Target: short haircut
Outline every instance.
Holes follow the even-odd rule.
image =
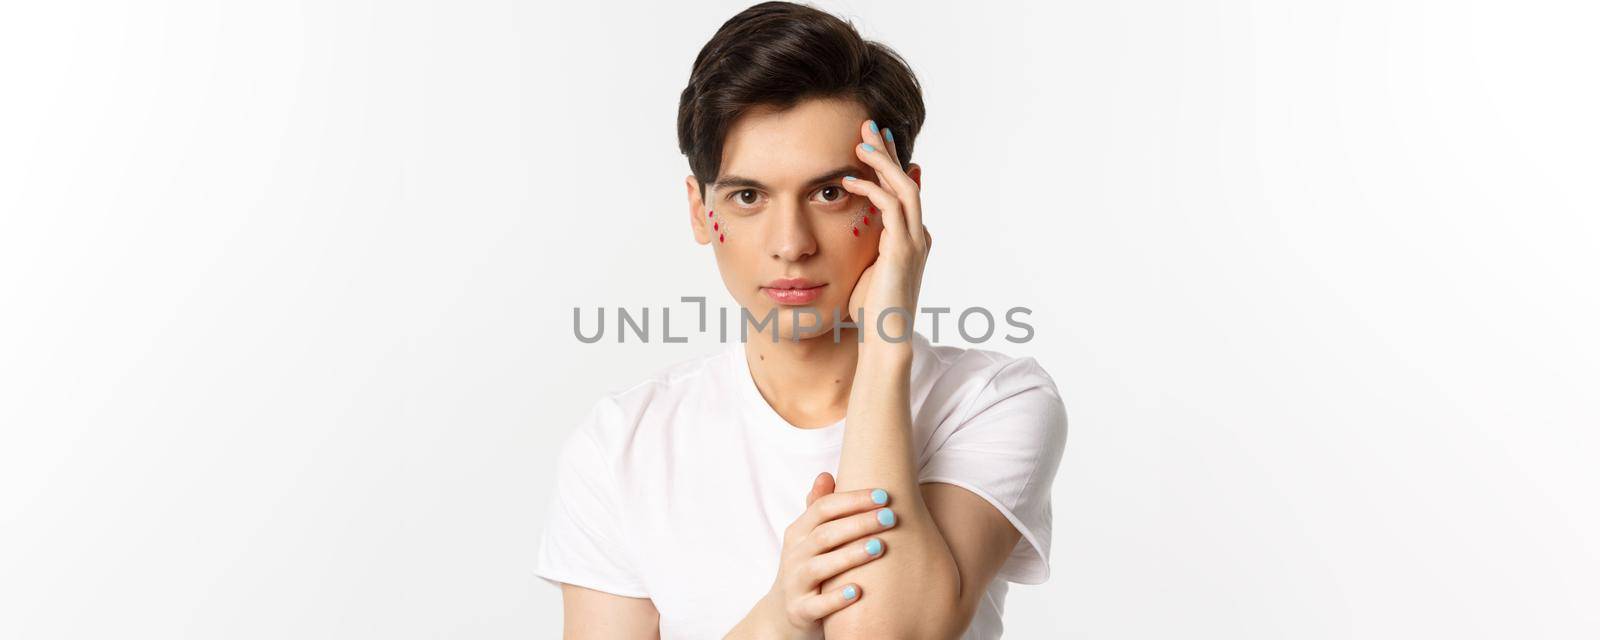
[[[895,52],[881,43],[865,41],[850,23],[813,7],[787,2],[763,2],[747,8],[724,23],[698,53],[686,88],[681,93],[677,124],[680,151],[686,155],[704,198],[706,186],[718,179],[725,136],[733,121],[752,107],[769,106],[785,110],[809,98],[844,98],[857,100],[880,127],[891,129],[902,168],[909,165],[915,140],[926,118],[921,88],[909,65]]]

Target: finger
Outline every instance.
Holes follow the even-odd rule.
[[[822,496],[833,492],[835,485],[833,478],[829,473],[823,472],[815,479],[811,490],[806,499],[806,505],[809,506]]]
[[[822,524],[849,515],[865,512],[889,504],[889,493],[882,489],[862,489],[843,492],[833,492],[820,497],[808,507],[796,522],[800,530],[808,534]]]
[[[880,130],[874,120],[868,120],[862,123],[861,134],[863,142],[879,150],[885,150],[887,146]],[[874,167],[878,183],[891,193],[898,193],[881,169]],[[861,145],[857,145],[858,151]]]
[[[892,194],[872,182],[847,176],[840,184],[849,192],[867,197],[877,208],[881,223],[885,231],[904,234],[906,229],[904,216],[900,201]]]
[[[916,183],[890,158],[885,149],[866,143],[856,146],[857,156],[876,170],[900,202],[906,219],[907,228],[914,245],[921,246],[921,225],[920,190]]]
[[[813,590],[817,585],[854,567],[859,566],[883,556],[887,548],[881,538],[874,537],[867,540],[845,545],[837,549],[811,558],[803,568],[807,582],[806,587]]]
[[[897,517],[891,508],[881,508],[870,512],[847,516],[825,522],[811,531],[801,543],[802,553],[817,555],[830,551],[852,541],[892,528],[897,524]]]
[[[857,156],[880,174],[887,183],[885,187],[897,195],[908,197],[915,195],[919,188],[916,182],[907,175],[890,155],[880,137],[877,143],[867,142],[856,145]]]
[[[895,166],[900,167],[904,170],[904,164],[900,159],[898,152],[898,145],[895,140],[892,131],[886,127],[882,129],[881,134],[887,150],[891,158],[894,162]]]
[[[824,593],[805,596],[800,603],[799,608],[803,616],[814,622],[834,613],[860,600],[861,591],[859,586],[853,583]]]
[[[895,140],[892,130],[886,127],[881,132],[887,150],[896,167],[906,170],[906,166],[898,152],[898,145]],[[912,175],[910,171],[905,171],[917,188],[917,224],[921,224],[920,209],[920,180],[918,176]],[[930,247],[931,242],[924,242],[923,246],[925,250]],[[910,222],[908,217],[908,229],[914,229]]]

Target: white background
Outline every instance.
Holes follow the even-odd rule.
[[[545,638],[559,635],[559,595],[530,574],[557,445],[598,395],[716,346],[698,334],[687,345],[581,344],[571,334],[571,307],[669,305],[685,294],[727,303],[708,250],[691,242],[674,123],[677,99],[699,46],[744,4],[445,2],[5,3],[0,15],[0,638]],[[823,4],[903,53],[923,80],[930,116],[913,158],[925,166],[926,221],[938,237],[922,300],[929,306],[1033,307],[1036,341],[987,347],[1037,357],[1059,382],[1072,422],[1056,493],[1055,575],[1047,585],[1012,589],[1007,635],[1025,638],[1574,638],[1600,635],[1599,433],[1600,220],[1596,13],[1582,2],[1132,2],[937,5],[926,2]]]

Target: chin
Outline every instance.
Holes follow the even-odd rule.
[[[761,306],[745,305],[751,318],[750,330],[752,339],[756,335],[754,329],[768,314],[776,313],[774,324],[780,340],[805,339],[830,336],[835,324],[833,318],[836,309],[842,319],[848,317],[839,304],[825,304],[819,300],[819,304],[805,305],[780,305],[763,300]],[[803,334],[797,331],[796,313],[800,314],[798,320],[805,323],[807,331]],[[743,318],[733,318],[736,323]],[[816,315],[807,314],[808,309]]]

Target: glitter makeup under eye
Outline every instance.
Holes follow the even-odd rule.
[[[718,243],[725,243],[726,239],[727,225],[724,224],[725,219],[715,219],[714,210],[708,210],[707,217],[713,221],[713,232],[717,234]]]
[[[853,237],[860,237],[863,230],[870,227],[872,222],[872,215],[876,212],[876,208],[868,202],[856,211],[853,217],[850,226],[850,231]]]
[[[713,231],[717,233],[719,243],[726,243],[726,234],[730,232],[730,226],[726,217],[713,222]]]

